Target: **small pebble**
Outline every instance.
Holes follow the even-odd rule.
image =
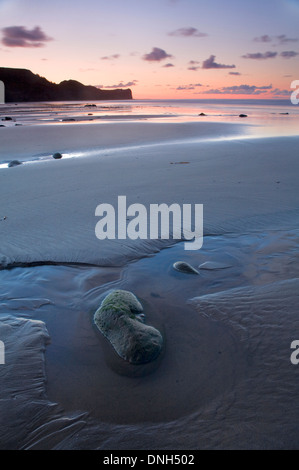
[[[8,167],[13,167],[18,166],[22,164],[23,163],[17,160],[12,160],[14,161],[10,161],[8,164]]]
[[[53,158],[56,159],[61,159],[62,158],[62,154],[58,152],[57,152],[53,154]]]

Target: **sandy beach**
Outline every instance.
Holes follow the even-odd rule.
[[[137,118],[135,122],[111,122],[28,125],[0,129],[0,189],[1,197],[0,220],[0,339],[5,345],[5,365],[0,366],[1,392],[0,448],[7,449],[281,449],[298,447],[297,427],[299,408],[297,404],[298,372],[290,360],[292,341],[298,339],[298,306],[299,252],[298,134],[259,137],[254,123],[194,121],[190,122],[154,122]],[[118,196],[126,196],[128,205],[138,203],[149,209],[151,204],[203,204],[203,247],[196,251],[186,251],[181,240],[128,239],[100,240],[95,235],[97,205],[106,203],[116,207]],[[117,356],[106,339],[94,328],[93,315],[106,293],[116,288],[132,291],[141,300],[149,323],[162,331],[166,346],[162,356],[153,366],[130,366]],[[186,261],[199,271],[199,277],[174,271],[173,262]],[[19,159],[23,164],[8,169],[7,162]],[[61,152],[64,158],[57,160],[51,158],[54,152]]]
[[[204,204],[204,234],[221,234],[232,231],[257,230],[264,228],[280,228],[287,220],[292,228],[296,228],[295,214],[298,208],[296,191],[297,137],[256,139],[237,138],[238,126],[205,123],[189,124],[115,123],[105,125],[99,129],[92,127],[93,141],[90,137],[90,129],[77,130],[76,126],[59,128],[39,126],[6,130],[5,155],[9,146],[18,148],[17,152],[22,152],[25,144],[27,153],[36,155],[36,147],[50,148],[50,153],[61,149],[57,142],[70,142],[70,147],[76,144],[71,137],[76,133],[80,141],[82,158],[64,158],[58,161],[49,158],[37,164],[27,164],[12,168],[5,168],[0,172],[1,190],[6,203],[2,208],[1,219],[7,217],[1,223],[1,266],[49,261],[65,263],[79,263],[106,266],[122,265],[127,261],[148,254],[168,243],[162,240],[98,240],[95,236],[95,208],[102,203],[117,204],[117,197],[124,194],[127,198],[127,204],[140,203],[147,207],[153,203]],[[95,151],[95,141],[103,136],[99,151]],[[219,139],[205,141],[206,135],[215,136]],[[122,141],[118,132],[121,127],[123,135]],[[222,133],[226,133],[226,138],[221,140]],[[17,156],[15,150],[12,159]]]

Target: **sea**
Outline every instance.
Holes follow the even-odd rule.
[[[263,129],[259,132],[272,134],[278,131],[280,135],[290,135],[298,130],[299,106],[292,104],[291,100],[233,99],[217,99],[211,100],[203,99],[187,100],[125,100],[119,101],[69,102],[10,103],[0,106],[0,120],[10,116],[12,120],[7,120],[1,124],[6,126],[25,125],[71,123],[86,123],[90,124],[104,121],[133,120],[142,120],[174,122],[206,121],[213,122],[240,122],[240,115],[245,114],[249,123],[257,124]]]

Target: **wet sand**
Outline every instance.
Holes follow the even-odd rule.
[[[52,160],[52,155],[56,152],[61,152],[65,158],[88,156],[99,157],[109,156],[117,150],[121,153],[125,150],[140,152],[140,148],[165,144],[183,143],[208,139],[236,137],[249,131],[250,126],[243,124],[234,124],[222,122],[216,123],[200,122],[179,123],[143,121],[139,118],[133,122],[118,122],[116,117],[116,122],[91,123],[85,124],[72,122],[57,124],[38,123],[34,125],[25,125],[16,127],[12,124],[1,130],[0,162],[8,162],[19,157],[22,162],[37,160]]]
[[[123,266],[128,261],[151,253],[170,244],[167,240],[118,240],[98,240],[95,235],[95,225],[99,219],[95,215],[96,206],[105,202],[116,207],[119,194],[127,196],[127,206],[134,203],[141,203],[149,210],[150,204],[204,204],[204,234],[220,234],[272,228],[297,228],[299,196],[297,185],[298,160],[297,155],[298,137],[277,138],[188,143],[172,143],[112,152],[106,156],[87,156],[83,158],[55,160],[3,169],[0,173],[1,192],[4,201],[0,215],[1,232],[0,265],[4,266],[42,262],[79,263],[103,266]],[[188,160],[188,164],[172,164]]]
[[[290,343],[297,339],[298,271],[298,137],[255,139],[236,138],[219,141],[190,141],[196,127],[188,127],[187,137],[183,125],[182,136],[174,131],[176,141],[166,141],[124,148],[121,141],[117,151],[88,154],[88,148],[84,157],[44,161],[0,170],[2,204],[0,216],[1,251],[0,338],[5,344],[6,363],[0,367],[1,392],[1,418],[5,424],[0,426],[0,448],[34,449],[155,449],[298,448],[296,428],[299,416],[297,403],[298,373],[290,361]],[[95,207],[102,202],[115,204],[118,195],[127,195],[128,203],[196,203],[204,205],[204,242],[202,250],[190,252],[183,250],[183,244],[164,240],[98,240],[95,236]],[[163,355],[151,366],[131,367],[119,358],[94,326],[92,318],[104,295],[114,287],[133,291],[142,302],[148,322],[163,333],[165,341]],[[176,260],[186,261],[200,271],[199,277],[177,272],[172,267]],[[223,264],[223,269],[199,269],[206,262]],[[33,153],[34,138],[29,152]]]
[[[299,416],[296,397],[298,384],[296,369],[290,362],[290,344],[297,330],[299,232],[272,231],[239,235],[207,236],[202,250],[187,254],[180,243],[153,256],[130,263],[123,269],[80,266],[41,266],[0,271],[2,289],[5,294],[1,298],[1,337],[7,340],[7,367],[2,390],[2,404],[5,408],[4,417],[12,424],[1,436],[2,447],[39,449],[58,448],[145,449],[250,448],[297,448],[297,437],[293,431]],[[149,323],[159,328],[166,340],[164,355],[150,368],[129,366],[116,355],[107,341],[94,327],[92,315],[106,292],[114,288],[133,290],[142,302]],[[198,277],[173,270],[173,262],[181,258],[197,267],[208,261],[217,261],[229,267],[223,269],[200,270]]]

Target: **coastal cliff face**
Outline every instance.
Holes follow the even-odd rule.
[[[72,101],[103,100],[125,100],[132,99],[132,93],[130,89],[123,89],[105,90],[99,89],[93,86],[86,86],[75,80],[67,80],[57,84],[49,81],[45,78],[33,73],[29,70],[0,67],[0,80],[4,82],[5,88],[5,102],[24,102],[47,101]]]

